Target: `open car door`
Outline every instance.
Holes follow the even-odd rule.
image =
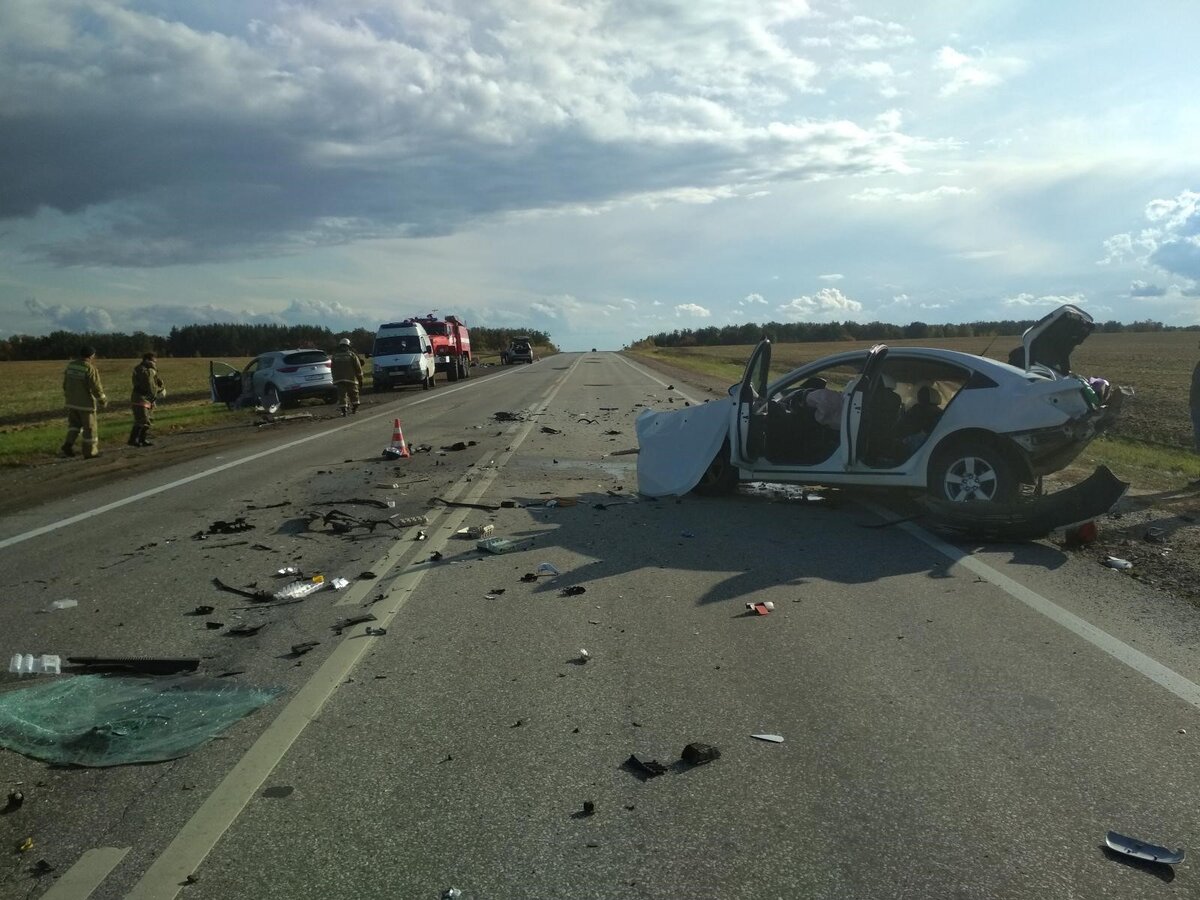
[[[242,372],[222,362],[210,361],[210,389],[213,403],[224,403],[231,406],[235,403],[241,394],[243,381]]]
[[[866,449],[866,439],[870,425],[868,412],[872,406],[872,398],[881,386],[881,373],[883,362],[888,352],[887,345],[879,344],[871,348],[860,377],[849,386],[850,397],[843,404],[843,459],[847,469],[861,463]]]
[[[737,396],[738,408],[738,456],[747,463],[752,463],[762,455],[765,448],[768,404],[766,393],[771,357],[771,347],[769,339],[763,339],[756,348],[749,361]]]

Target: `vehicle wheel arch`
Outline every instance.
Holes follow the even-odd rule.
[[[951,452],[958,447],[974,443],[982,443],[990,446],[1003,455],[1005,461],[1011,466],[1019,481],[1024,483],[1037,480],[1027,459],[1016,444],[1009,437],[981,428],[964,428],[945,435],[929,452],[926,465],[926,480],[928,481],[936,460],[945,453]]]
[[[969,428],[955,432],[943,438],[928,456],[926,475],[926,490],[935,497],[944,498],[941,483],[949,468],[955,465],[952,458],[960,452],[966,451],[971,455],[977,454],[985,457],[995,454],[993,466],[1005,470],[1006,482],[1001,495],[994,498],[997,502],[1010,502],[1016,499],[1022,490],[1022,485],[1036,482],[1037,478],[1032,472],[1027,460],[1016,445],[1009,438],[984,429]]]

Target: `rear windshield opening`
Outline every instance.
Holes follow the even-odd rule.
[[[320,351],[301,351],[303,352],[292,353],[285,356],[283,362],[288,365],[302,365],[327,362],[330,358],[327,353]]]

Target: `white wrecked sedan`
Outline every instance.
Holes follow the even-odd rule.
[[[643,412],[637,421],[639,491],[650,496],[732,492],[740,481],[894,487],[927,491],[936,501],[1009,503],[1017,498],[1021,486],[1065,467],[1113,419],[1123,394],[1101,379],[1086,379],[1070,372],[1070,353],[1095,328],[1092,318],[1075,306],[1062,306],[1028,329],[1007,363],[957,351],[915,347],[889,348],[883,345],[827,356],[769,382],[771,343],[765,339],[753,352],[741,384],[730,387],[730,397],[679,410]]]

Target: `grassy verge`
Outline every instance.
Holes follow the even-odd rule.
[[[41,422],[6,431],[0,435],[0,466],[18,466],[47,460],[57,455],[66,432],[66,413],[53,422]],[[220,425],[239,425],[255,420],[254,413],[246,411],[231,411],[222,406],[206,400],[161,407],[155,411],[152,435],[191,430]],[[100,443],[101,450],[126,441],[132,424],[132,417],[128,405],[100,413],[99,419]]]
[[[1090,466],[1106,465],[1125,480],[1129,480],[1139,489],[1164,490],[1179,487],[1181,483],[1200,478],[1200,456],[1188,450],[1138,441],[1123,437],[1108,437],[1094,440],[1077,460]]]

